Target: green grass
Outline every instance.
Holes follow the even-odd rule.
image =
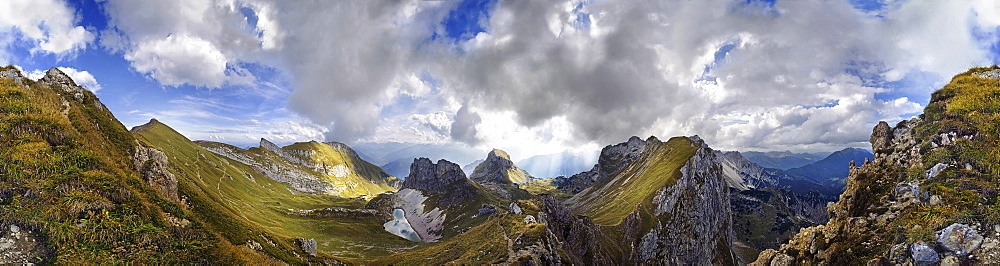
[[[226,251],[223,243],[194,223],[191,228],[182,229],[169,226],[163,218],[167,213],[179,217],[187,217],[186,213],[156,194],[131,167],[131,148],[135,141],[124,127],[106,110],[92,104],[96,98],[91,92],[84,92],[83,103],[77,102],[40,83],[24,80],[31,88],[25,88],[9,79],[0,79],[0,140],[0,224],[13,223],[40,232],[40,239],[51,252],[40,257],[34,262],[65,264],[104,264],[125,261],[154,264],[187,262],[218,263],[231,262],[235,255]]]
[[[555,180],[551,178],[542,179],[530,178],[525,183],[520,185],[519,187],[532,194],[537,195],[548,194],[561,201],[571,198],[574,195],[567,189],[559,189],[551,183]]]
[[[412,248],[414,244],[384,231],[381,219],[354,219],[331,217],[316,217],[297,214],[287,209],[304,210],[337,207],[358,209],[364,206],[364,201],[327,195],[313,195],[299,192],[256,172],[248,166],[208,151],[163,124],[155,124],[135,134],[145,143],[166,151],[180,181],[182,193],[202,200],[191,204],[198,214],[215,226],[214,229],[235,243],[243,243],[251,239],[268,247],[259,235],[266,232],[290,245],[295,238],[316,238],[319,250],[343,258],[368,258],[388,255],[402,249]],[[290,252],[279,249],[273,253],[289,255],[277,258],[288,261],[297,261]],[[284,249],[295,250],[293,245]],[[245,228],[254,228],[250,233]]]
[[[522,243],[513,245],[515,249],[535,243],[545,243],[544,226],[539,224],[529,225],[523,223],[524,215],[502,214],[471,228],[465,233],[436,244],[424,248],[396,254],[374,260],[358,261],[363,264],[386,265],[440,265],[444,264],[457,265],[478,265],[504,263],[508,257],[508,239],[520,239]]]
[[[640,204],[644,206],[652,206],[651,202],[654,194],[659,188],[671,186],[681,177],[681,169],[688,159],[692,157],[699,146],[686,137],[674,137],[665,142],[655,143],[648,147],[639,160],[608,179],[606,183],[593,185],[570,199],[567,203],[576,206],[574,212],[593,218],[595,223],[605,226],[615,226],[621,223],[623,219],[636,210]]]

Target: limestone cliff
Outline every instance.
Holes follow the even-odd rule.
[[[627,142],[605,147],[598,164],[589,174],[595,183],[565,202],[566,206],[549,198],[543,199],[541,219],[549,224],[553,234],[575,263],[634,264],[642,263],[661,264],[735,264],[730,245],[733,239],[729,192],[718,154],[698,138],[675,137],[664,143],[653,137],[645,140],[634,137]]]

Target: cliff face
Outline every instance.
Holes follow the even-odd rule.
[[[741,191],[731,190],[730,199],[731,207],[733,212],[734,248],[741,261],[747,262],[755,260],[759,252],[769,248],[774,249],[778,248],[802,228],[825,223],[829,220],[826,208],[828,200],[818,193],[814,192],[805,195],[799,194],[783,188],[773,187],[769,188]]]
[[[549,197],[542,200],[541,220],[548,222],[550,229],[574,262],[634,264],[641,263],[664,264],[735,264],[730,245],[732,238],[732,224],[728,190],[719,155],[697,138],[676,137],[664,143],[652,137],[644,141],[634,137],[627,142],[605,148],[597,165],[589,174],[594,183],[566,202],[567,208]]]
[[[719,167],[724,161],[701,140],[697,140],[699,147],[693,157],[689,159],[681,169],[682,175],[675,185],[659,189],[652,202],[656,208],[653,213],[657,218],[655,228],[643,234],[638,253],[633,255],[633,259],[638,262],[653,263],[681,264],[694,262],[701,265],[733,262],[731,247],[733,236],[731,214],[728,189],[724,172]]]
[[[779,249],[762,252],[756,264],[855,264],[861,262],[884,264],[988,263],[1000,261],[1000,200],[997,196],[1000,186],[995,181],[1000,175],[1000,141],[996,122],[1000,115],[1000,102],[996,97],[1000,92],[1000,82],[991,73],[1000,73],[1000,67],[973,69],[954,78],[951,83],[933,94],[930,102],[920,117],[901,122],[893,127],[882,121],[874,129],[870,140],[875,156],[874,160],[861,167],[852,167],[845,189],[838,202],[829,206],[830,220],[827,224],[804,229]]]
[[[716,151],[716,156],[722,167],[726,178],[727,185],[736,189],[743,190],[759,188],[774,187],[778,185],[780,179],[784,178],[784,174],[777,170],[764,168],[748,160],[740,152],[724,152]]]

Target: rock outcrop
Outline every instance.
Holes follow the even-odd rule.
[[[699,147],[694,156],[688,159],[680,170],[682,175],[673,186],[664,187],[659,190],[651,203],[655,206],[654,215],[658,217],[655,228],[644,234],[637,253],[633,255],[637,262],[660,264],[675,264],[692,263],[704,265],[734,260],[731,247],[733,237],[731,211],[728,188],[725,179],[725,173],[718,167],[723,164],[723,159],[699,138],[696,143]]]
[[[0,79],[12,79],[15,83],[23,86],[26,88],[28,88],[27,84],[25,84],[25,79],[20,71],[16,68],[11,67],[7,69],[0,71]]]
[[[43,78],[42,78],[37,81],[46,84],[52,88],[68,95],[69,97],[77,102],[84,103],[87,97],[87,96],[84,92],[84,88],[75,83],[69,76],[57,68],[53,67],[48,70]],[[97,97],[91,96],[92,104],[95,107],[102,110],[106,110],[106,107],[101,103]]]
[[[165,153],[152,147],[136,146],[133,155],[133,165],[135,170],[141,174],[144,179],[159,195],[176,202],[179,202],[178,189],[178,180],[168,169],[170,164]]]
[[[994,263],[1000,259],[999,237],[1000,226],[996,226],[997,203],[992,199],[1000,187],[994,183],[1000,170],[994,155],[998,152],[995,121],[999,104],[992,95],[1000,91],[1000,83],[993,78],[1000,68],[995,67],[988,69],[975,69],[957,76],[947,85],[933,94],[921,117],[899,122],[894,128],[882,121],[874,128],[870,141],[875,155],[873,160],[861,167],[853,167],[840,200],[828,206],[830,217],[829,223],[803,229],[779,249],[762,252],[755,264],[780,264],[787,255],[796,264],[813,265],[866,264],[901,265],[967,264]]]
[[[511,161],[509,156],[505,151],[497,149],[493,149],[488,155],[485,161],[478,165],[468,178],[480,184],[523,184],[527,182],[530,176],[527,172],[517,166]]]
[[[315,239],[309,238],[311,239],[298,238],[296,239],[301,249],[305,252],[311,256],[316,256],[317,254],[317,243]]]
[[[450,184],[467,179],[464,173],[458,165],[443,159],[439,160],[437,164],[433,163],[429,158],[416,158],[411,165],[409,176],[403,181],[402,188],[411,188],[421,190],[434,194],[443,194],[448,192],[444,188]]]

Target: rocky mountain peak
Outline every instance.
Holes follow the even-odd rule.
[[[70,77],[60,70],[58,68],[52,67],[46,73],[44,77],[39,80],[40,81],[45,82],[51,85],[57,84],[62,85],[74,87],[79,87]]]
[[[439,160],[436,165],[429,158],[415,158],[410,168],[410,174],[404,181],[402,187],[422,190],[428,193],[435,194],[439,194],[446,193],[445,187],[455,182],[465,180],[466,176],[459,165],[443,159]]]
[[[527,172],[517,166],[511,161],[509,156],[505,151],[498,149],[493,149],[488,155],[485,161],[478,165],[470,176],[470,179],[481,184],[521,184],[527,182],[529,176]]]
[[[510,161],[510,157],[505,151],[498,149],[493,149],[488,155],[488,160],[491,158],[496,157]]]
[[[79,98],[80,101],[82,101],[82,94],[83,88],[75,83],[70,77],[57,68],[53,67],[48,70],[43,78],[39,79],[39,81],[48,85],[51,87],[60,89],[65,92],[74,94],[74,98]],[[78,94],[80,96],[75,96]]]

